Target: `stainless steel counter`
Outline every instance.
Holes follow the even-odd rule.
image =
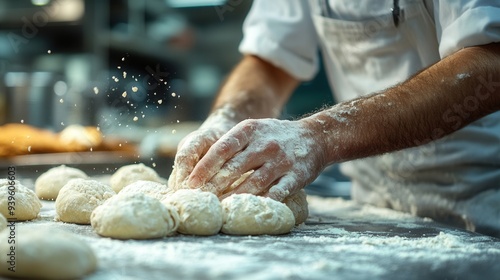
[[[32,224],[65,230],[75,233],[92,247],[97,255],[99,263],[98,270],[84,278],[88,280],[115,279],[475,279],[494,278],[500,276],[500,240],[493,238],[444,226],[427,219],[417,218],[390,210],[358,205],[350,201],[309,196],[311,215],[305,224],[295,228],[290,234],[279,236],[230,236],[222,234],[208,237],[202,237],[179,235],[156,240],[115,240],[98,236],[90,226],[54,222],[54,202],[44,202],[41,217],[34,221],[18,224],[22,226]]]

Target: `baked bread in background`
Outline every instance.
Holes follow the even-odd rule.
[[[105,139],[97,127],[88,126],[72,125],[58,133],[24,124],[6,124],[0,127],[0,157],[9,157],[21,155],[44,153],[73,152],[96,151],[126,151],[135,152],[135,146],[127,143],[118,139]]]

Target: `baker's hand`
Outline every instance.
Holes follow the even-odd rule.
[[[168,181],[169,188],[175,189],[186,188],[186,180],[200,159],[206,154],[210,147],[228,131],[238,123],[231,111],[226,108],[222,108],[209,116],[205,122],[201,125],[199,129],[189,134],[179,143],[174,162],[173,170]]]
[[[187,186],[191,188],[199,187],[204,190],[213,192],[224,197],[234,193],[249,193],[266,196],[281,201],[290,194],[296,192],[315,179],[325,166],[325,159],[321,137],[304,121],[292,121],[273,119],[249,119],[238,124],[211,146],[205,155],[199,160],[188,179]],[[242,174],[253,171],[243,182],[232,189],[232,185]]]

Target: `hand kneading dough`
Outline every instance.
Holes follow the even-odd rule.
[[[284,203],[291,209],[293,214],[294,214],[295,220],[295,224],[298,225],[304,223],[307,219],[309,214],[307,198],[306,194],[304,190],[300,190],[300,191],[292,195],[291,195],[284,199],[283,203]]]
[[[111,176],[110,181],[111,186],[116,193],[120,192],[124,187],[137,181],[142,180],[157,182],[162,182],[163,180],[157,173],[155,170],[141,163],[137,164],[127,165],[120,168]]]
[[[146,239],[161,238],[176,231],[179,223],[179,218],[176,209],[172,207],[165,206],[158,200],[141,193],[137,194],[119,194],[114,196],[95,209],[91,215],[91,225],[98,234],[102,236],[120,239]]]
[[[72,279],[79,278],[94,271],[97,266],[97,259],[91,248],[82,240],[70,233],[49,228],[42,228],[31,226],[16,228],[16,235],[15,244],[8,244],[7,240],[10,235],[10,230],[5,230],[0,233],[0,252],[0,275],[11,277],[33,279]],[[15,268],[15,272],[8,270],[11,258],[8,254],[11,250],[11,246],[15,246],[15,256],[14,260]]]
[[[7,227],[7,221],[5,217],[1,214],[0,215],[0,231],[1,231]]]
[[[173,193],[173,191],[165,185],[157,182],[140,180],[128,185],[121,190],[120,193],[121,194],[127,193],[134,194],[142,193],[157,199],[161,201],[162,200]]]
[[[35,219],[38,215],[42,206],[41,202],[40,202],[35,193],[30,189],[24,186],[18,181],[14,181],[15,191],[9,190],[10,184],[11,181],[4,179],[0,179],[0,214],[1,214],[8,219],[17,219],[18,221],[29,220]],[[12,212],[13,216],[7,207],[9,207],[9,197],[13,197],[13,200],[10,200],[11,202],[15,202],[15,208]]]
[[[257,196],[250,194],[233,194],[222,201],[224,223],[221,230],[223,233],[237,235],[261,235],[266,234],[273,235],[284,234],[290,232],[294,225],[295,221],[292,211],[284,204],[270,198]]]
[[[56,215],[56,219],[64,222],[80,224],[90,224],[90,217],[93,210],[97,207],[116,194],[110,187],[94,180],[78,179],[72,179],[61,189],[55,203]]]
[[[78,169],[62,165],[57,167],[52,168],[38,177],[35,183],[35,191],[37,195],[40,199],[47,200],[52,200],[56,199],[58,194],[60,190],[66,183],[72,179],[80,178],[85,179],[89,177],[82,171]]]
[[[162,201],[165,204],[170,204],[176,207],[180,218],[180,223],[177,231],[184,234],[199,235],[212,235],[217,234],[220,230],[223,222],[221,204],[217,196],[209,192],[204,192],[199,189],[181,189],[176,192]]]

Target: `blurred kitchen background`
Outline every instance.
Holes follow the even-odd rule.
[[[201,121],[207,115],[213,98],[221,82],[240,58],[237,48],[242,36],[241,25],[251,4],[248,0],[230,1],[186,0],[0,0],[0,123],[19,122],[57,131],[70,124],[76,124],[100,126],[104,133],[110,133],[123,127],[158,127],[166,124],[187,121]],[[301,87],[284,112],[285,116],[291,118],[317,108],[332,100],[324,76],[321,72],[316,80]]]
[[[163,162],[163,176],[168,176],[177,143],[207,116],[214,97],[221,83],[241,57],[237,49],[242,36],[242,23],[253,1],[245,0],[0,0],[0,125],[14,123],[58,133],[73,124],[96,127],[104,137],[118,137],[120,148],[122,142],[138,146],[138,155],[133,162],[141,161],[154,166]],[[25,156],[13,158],[2,164],[16,164],[20,166],[35,166],[36,172],[44,163],[45,169],[54,164],[85,164],[109,166],[111,161],[117,166],[129,163],[130,159],[121,161],[105,153],[80,153],[67,156],[48,155],[36,156],[30,142],[20,149]],[[316,78],[298,88],[283,112],[283,118],[291,119],[333,103],[323,68]],[[13,145],[4,149],[20,148],[12,141]]]

